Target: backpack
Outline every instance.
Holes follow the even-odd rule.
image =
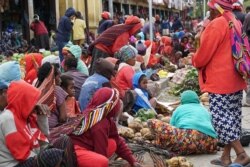
[[[245,33],[242,33],[242,31],[239,32],[234,26],[234,21],[230,19],[230,18],[227,14],[229,13],[223,12],[223,14],[222,14],[227,21],[228,21],[231,35],[231,39],[232,53],[233,58],[236,71],[244,78],[242,79],[246,79],[250,78],[250,61],[249,46],[248,39]],[[235,20],[236,22],[236,19]]]

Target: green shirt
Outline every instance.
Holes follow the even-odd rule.
[[[207,110],[205,107],[200,104],[196,103],[190,103],[186,104],[183,104],[177,108],[174,112],[172,118],[171,116],[170,124],[178,128],[185,129],[191,129],[196,130],[212,137],[215,138],[217,137],[216,133],[212,125],[211,119],[211,115]]]

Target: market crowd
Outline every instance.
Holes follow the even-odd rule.
[[[169,73],[179,74],[171,79],[176,83],[180,82],[182,75],[187,74],[187,70],[192,69],[198,73],[197,83],[199,87],[195,90],[190,87],[177,92],[180,99],[168,123],[157,119],[145,120],[152,133],[157,146],[179,155],[207,153],[216,153],[218,143],[223,144],[224,148],[221,157],[211,161],[212,164],[224,166],[245,166],[250,163],[250,158],[245,151],[240,141],[241,131],[242,105],[250,106],[249,80],[243,79],[241,75],[235,70],[231,37],[232,33],[229,26],[229,22],[233,24],[235,31],[246,34],[250,38],[250,6],[245,9],[241,1],[227,0],[210,0],[208,4],[209,10],[203,20],[187,18],[183,19],[177,13],[167,19],[157,15],[153,18],[153,41],[151,41],[149,31],[150,23],[138,15],[132,15],[111,18],[110,13],[106,11],[102,12],[96,35],[86,29],[86,24],[80,12],[70,7],[60,19],[57,31],[50,33],[38,15],[34,15],[30,28],[35,34],[34,47],[24,43],[18,51],[10,49],[2,53],[4,57],[0,65],[0,167],[16,166],[21,167],[41,166],[45,167],[64,166],[105,167],[109,166],[109,159],[115,153],[134,167],[144,166],[136,158],[126,143],[127,141],[118,133],[118,127],[128,125],[128,118],[137,117],[140,112],[152,112],[155,117],[160,113],[157,107],[157,87],[154,81],[168,77]],[[209,98],[209,108],[205,107],[198,96],[206,92]],[[236,152],[236,159],[232,162],[231,155],[231,148]],[[246,91],[246,101],[242,103],[243,91]]]

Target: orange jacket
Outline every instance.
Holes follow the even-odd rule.
[[[246,88],[246,84],[244,80],[237,72],[234,67],[231,47],[230,32],[228,23],[226,19],[222,16],[220,16],[212,21],[208,25],[203,32],[201,36],[200,43],[200,47],[195,54],[192,59],[193,64],[199,71],[199,80],[201,91],[219,94],[223,94],[234,93],[238,91]],[[235,26],[240,26],[239,24]]]

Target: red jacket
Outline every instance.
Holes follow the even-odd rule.
[[[199,71],[199,80],[200,86],[202,91],[213,93],[221,94],[225,94],[234,93],[238,91],[246,88],[246,84],[244,80],[238,73],[235,69],[233,61],[231,45],[229,25],[226,19],[222,15],[209,23],[203,32],[201,36],[200,43],[200,47],[192,58],[193,64]],[[240,26],[239,24],[234,26]]]
[[[124,159],[128,161],[131,165],[136,161],[133,156],[131,151],[128,148],[124,140],[118,134],[117,128],[114,121],[110,119],[105,118],[105,119],[101,121],[95,125],[90,129],[84,133],[82,135],[78,136],[71,135],[71,138],[74,145],[78,145],[79,146],[95,152],[104,156],[107,157],[108,153],[108,139],[111,138],[115,140],[117,145],[117,147],[116,154],[117,154]]]
[[[42,21],[37,21],[39,22],[32,22],[30,26],[30,30],[31,28],[32,32],[33,30],[36,36],[39,35],[43,35],[48,34],[48,33],[47,29],[45,25]]]

